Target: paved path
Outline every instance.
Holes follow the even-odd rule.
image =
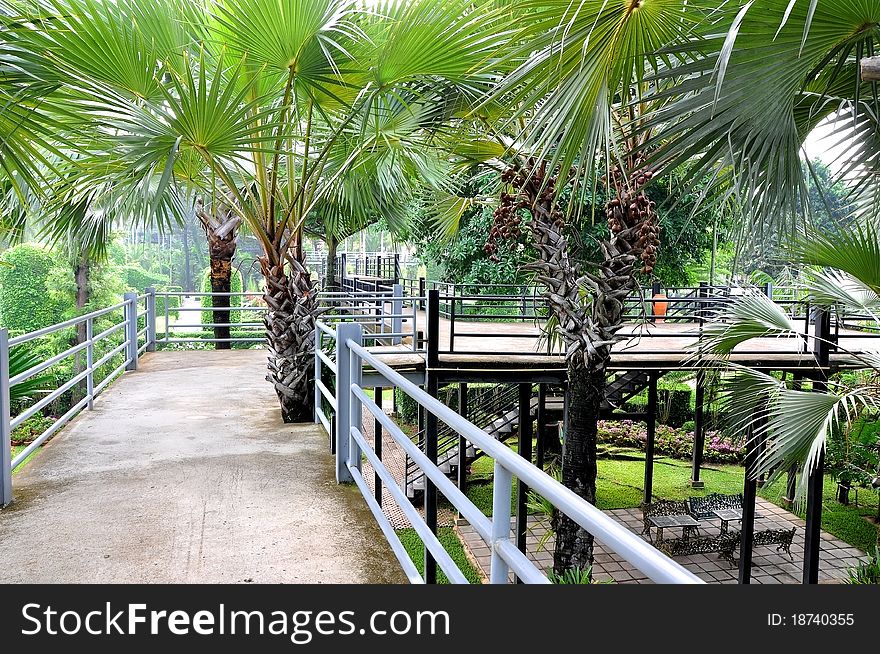
[[[776,546],[754,546],[753,553],[752,584],[796,584],[801,582],[804,553],[804,520],[762,498],[757,498],[756,530],[798,527],[791,547],[792,559],[777,550]],[[865,553],[823,531],[821,537],[819,583],[842,583],[848,576],[848,570],[866,558]],[[612,581],[618,583],[653,583],[632,565],[623,560],[597,541],[593,570],[596,581]],[[716,553],[674,557],[676,561],[709,583],[737,583],[738,569],[719,559]],[[547,521],[530,515],[527,539],[528,557],[544,570],[552,568],[554,541],[552,534],[546,538]],[[458,528],[467,549],[473,557],[482,573],[488,575],[491,554],[489,548],[469,524],[463,522]],[[644,539],[642,514],[639,509],[616,509],[605,512]],[[717,521],[712,527],[701,526],[702,535],[717,536],[719,529]],[[680,534],[680,530],[670,529],[672,538]]]
[[[398,565],[360,495],[352,488],[335,485],[333,460],[323,431],[312,425],[283,425],[272,389],[264,379],[265,350],[161,352],[142,357],[140,371],[126,374],[97,399],[94,412],[83,412],[14,477],[15,502],[0,512],[0,582],[229,582],[390,583],[404,581]]]

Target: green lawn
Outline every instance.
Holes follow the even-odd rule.
[[[461,542],[452,527],[440,527],[438,531],[438,539],[470,583],[481,583],[480,576],[468,560]],[[397,530],[397,534],[420,573],[424,575],[424,546],[421,539],[413,528]],[[438,567],[438,583],[445,584],[449,583],[448,579]]]
[[[700,491],[690,487],[690,462],[658,456],[655,460],[653,487],[655,497],[669,499],[684,499],[691,496],[716,492],[730,494],[743,492],[743,470],[740,466],[710,464],[704,467],[701,475],[706,487]],[[877,528],[863,517],[877,515],[878,495],[876,491],[859,489],[857,506],[854,492],[850,493],[853,503],[847,506],[839,504],[835,498],[836,483],[826,475],[824,492],[822,528],[826,531],[862,550],[873,548],[877,538]],[[638,507],[643,500],[644,458],[641,452],[632,450],[621,452],[626,458],[605,459],[598,462],[597,505],[603,509],[628,508]],[[492,514],[492,460],[485,456],[473,464],[472,482],[468,490],[468,496],[487,516]],[[759,496],[780,505],[784,491],[785,479],[781,479],[772,485],[758,489]],[[511,510],[516,510],[514,498]]]

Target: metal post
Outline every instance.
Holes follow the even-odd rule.
[[[339,276],[339,284],[341,289],[345,290],[345,281],[347,274],[347,256],[345,252],[340,255],[340,261],[337,267],[337,273]]]
[[[707,282],[701,281],[697,292],[697,297],[698,297],[696,314],[700,325],[703,325],[707,314],[707,308],[706,298],[708,298],[708,292],[709,290]]]
[[[546,408],[547,384],[538,384],[537,426],[536,451],[536,465],[539,469],[543,470],[545,454],[546,438],[547,425],[546,424]]]
[[[358,343],[362,342],[363,334],[362,324],[353,322],[343,322],[336,325],[336,359],[337,373],[335,393],[337,406],[336,421],[336,478],[338,483],[354,481],[347,467],[350,437],[350,421],[351,351],[347,343],[349,339]]]
[[[433,289],[428,292],[427,301],[428,301],[427,312],[427,354],[426,361],[428,369],[436,368],[439,362],[439,315],[440,305],[439,290]]]
[[[706,375],[704,370],[700,369],[696,375],[695,401],[694,442],[692,457],[692,467],[691,486],[694,488],[704,488],[704,483],[700,478],[701,469],[703,458],[703,453],[705,442],[705,429],[704,412]]]
[[[804,584],[818,584],[821,544],[821,524],[824,472],[824,451],[820,451],[815,467],[810,473],[808,477],[805,536],[805,549],[802,580]],[[813,391],[823,392],[827,390],[825,375],[830,362],[830,312],[823,308],[816,308],[814,354],[820,370],[818,374],[822,377],[813,382]]]
[[[436,368],[439,362],[439,290],[431,290],[428,294],[427,321],[426,389],[432,397],[437,397],[438,385],[436,374]],[[424,507],[426,524],[434,534],[437,530],[437,488],[425,474],[424,481]],[[437,417],[429,411],[425,411],[425,454],[433,465],[437,464]],[[436,583],[436,562],[427,547],[425,549],[424,569],[425,575],[425,582],[431,584]]]
[[[156,290],[153,286],[146,288],[146,340],[147,344],[146,351],[153,352],[156,350]],[[166,295],[166,305],[168,298]]]
[[[94,326],[92,316],[86,319],[86,364],[87,374],[86,381],[87,385],[88,409],[92,411],[94,400],[94,372],[93,368],[94,362],[94,349],[93,336]]]
[[[438,457],[438,419],[431,411],[425,410],[425,455],[432,465],[436,466]],[[424,507],[426,524],[433,534],[437,534],[437,488],[433,482],[428,476],[424,474]],[[435,584],[437,580],[437,567],[435,559],[429,550],[425,547],[424,558],[425,584]],[[435,371],[427,370],[426,375],[426,392],[436,399],[438,393],[438,383]]]
[[[739,561],[738,580],[739,584],[750,584],[751,579],[752,557],[754,530],[755,508],[757,492],[757,482],[752,476],[752,470],[755,464],[758,448],[754,440],[754,431],[748,435],[746,443],[745,471],[741,528],[740,556]],[[760,434],[764,433],[761,425],[757,425]]]
[[[11,436],[11,417],[9,373],[9,337],[7,328],[0,328],[0,507],[4,507],[12,503]]]
[[[454,283],[452,286],[452,295],[451,302],[448,306],[449,333],[449,348],[450,352],[454,352],[455,322],[456,311],[455,306],[455,295],[456,287]]]
[[[504,584],[508,583],[509,566],[498,553],[497,542],[510,539],[510,523],[512,474],[496,461],[494,467],[492,534],[490,569],[490,584]]]
[[[420,307],[423,311],[425,308],[425,299],[427,290],[426,289],[426,279],[423,277],[418,277],[418,294],[419,298],[423,298],[420,301],[421,307]]]
[[[351,389],[355,386],[361,387],[362,381],[362,360],[353,354],[349,347],[349,384],[346,388],[349,399],[349,418],[348,423],[349,429],[345,431],[349,441],[347,466],[360,471],[361,467],[361,450],[355,439],[351,434],[352,430],[356,430],[362,433],[363,429],[362,421],[363,415],[363,407],[362,402]],[[358,344],[362,344],[362,340],[357,340]]]
[[[376,416],[374,419],[374,451],[378,459],[382,461],[382,453],[383,437],[382,424]],[[374,494],[377,504],[382,508],[382,481],[378,471],[375,471],[374,484]],[[374,387],[374,402],[380,410],[382,409],[383,395],[383,387]]]
[[[458,444],[457,486],[462,493],[466,493],[467,483],[467,449],[468,443],[464,436],[459,435]],[[463,382],[459,384],[458,397],[458,412],[463,418],[468,419],[468,387],[467,383]]]
[[[392,288],[392,333],[398,334],[402,334],[403,289],[401,284],[395,283]],[[392,338],[392,343],[398,345],[402,342],[402,337],[398,335]]]
[[[322,395],[317,382],[322,379],[322,361],[318,355],[322,350],[322,331],[316,325],[315,332],[314,376],[315,378],[313,401],[314,405],[313,412],[313,420],[316,424],[320,422],[319,415],[322,399]]]
[[[653,478],[654,450],[656,431],[657,395],[657,374],[652,371],[649,375],[648,397],[646,423],[647,432],[644,479],[644,503],[650,503],[653,495]]]
[[[395,284],[399,284],[400,280],[400,270],[401,272],[400,263],[400,257],[399,253],[394,253],[394,269],[393,278]]]
[[[518,406],[519,410],[518,425],[518,443],[519,455],[531,463],[532,455],[532,441],[533,435],[531,411],[531,403],[532,389],[530,383],[520,383],[519,388]],[[528,520],[527,501],[528,487],[522,480],[518,478],[517,485],[516,541],[518,549],[525,554],[527,546],[527,532]]]
[[[138,364],[138,353],[137,338],[138,326],[137,321],[138,305],[137,294],[133,292],[124,293],[124,309],[126,348],[125,347],[127,361],[125,369],[129,371],[133,371],[137,370]]]

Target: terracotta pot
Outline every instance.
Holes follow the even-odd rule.
[[[655,323],[660,323],[664,322],[668,307],[667,296],[662,293],[653,294],[652,312]]]

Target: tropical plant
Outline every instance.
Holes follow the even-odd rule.
[[[758,456],[749,474],[756,477],[763,474],[778,475],[794,466],[801,470],[798,492],[802,495],[809,475],[819,464],[831,438],[847,438],[851,431],[846,427],[866,411],[877,412],[880,391],[877,381],[880,370],[880,350],[865,348],[863,341],[855,353],[843,340],[835,345],[839,354],[851,357],[853,362],[866,372],[862,375],[841,375],[823,380],[809,391],[789,387],[786,382],[763,372],[728,363],[730,373],[725,377],[722,401],[730,417],[730,428],[735,432],[766,440],[766,450]],[[835,311],[838,317],[856,319],[875,329],[880,326],[880,270],[880,240],[874,226],[860,226],[844,232],[809,233],[790,246],[789,253],[793,261],[812,267],[805,282],[809,304]],[[761,293],[744,294],[719,311],[715,321],[706,327],[700,345],[702,353],[726,357],[739,345],[752,339],[776,336],[799,337],[800,330],[786,310]]]
[[[846,583],[856,585],[875,585],[880,584],[880,545],[869,555],[869,559],[860,563],[849,571],[848,578]]]
[[[527,267],[545,287],[555,333],[565,347],[568,376],[566,422],[561,481],[588,502],[595,502],[597,463],[597,427],[611,349],[623,324],[624,301],[639,287],[638,275],[652,275],[657,259],[659,228],[655,202],[650,198],[653,170],[646,167],[646,141],[653,129],[648,118],[662,108],[667,100],[656,93],[656,73],[670,62],[662,49],[691,42],[705,8],[717,4],[688,0],[650,0],[615,3],[592,0],[572,4],[522,0],[512,9],[528,22],[511,57],[519,64],[500,84],[494,98],[514,108],[495,125],[496,134],[515,133],[516,139],[498,138],[513,150],[512,161],[501,177],[505,186],[486,249],[496,259],[497,241],[528,232],[539,256]],[[598,242],[599,257],[583,264],[573,256],[572,236],[579,233],[581,197],[603,186],[608,234]],[[593,537],[569,518],[557,512],[554,570],[559,575],[570,569],[583,569],[592,564]],[[571,198],[566,212],[561,205],[562,196]]]
[[[802,150],[807,137],[819,125],[826,134],[822,142],[835,159],[826,163],[837,169],[834,181],[847,179],[850,187],[847,199],[861,216],[876,217],[880,208],[878,116],[880,108],[876,83],[862,82],[859,76],[859,59],[873,54],[880,38],[880,4],[861,0],[822,2],[815,0],[752,0],[744,4],[721,2],[699,29],[702,38],[669,50],[671,58],[690,57],[693,62],[685,67],[673,66],[659,74],[661,81],[680,80],[662,93],[678,98],[653,116],[648,123],[659,128],[653,141],[660,149],[653,160],[668,167],[688,163],[693,180],[708,175],[743,207],[746,219],[741,233],[749,245],[775,242],[778,232],[791,236],[803,220],[803,212],[815,207],[810,196],[823,187],[822,172],[803,160]],[[829,213],[834,213],[834,198],[822,197]],[[826,221],[823,214],[813,218]]]
[[[310,419],[313,336],[318,297],[305,264],[303,238],[305,221],[331,187],[349,172],[354,162],[428,145],[433,132],[422,129],[410,138],[397,139],[398,123],[381,120],[392,103],[425,108],[438,123],[457,110],[457,99],[478,96],[489,78],[481,71],[505,37],[489,0],[468,5],[448,0],[380,3],[370,11],[354,0],[124,0],[106,4],[84,0],[10,1],[1,35],[5,54],[17,62],[18,89],[40,94],[40,117],[78,150],[79,190],[97,188],[118,204],[131,194],[149,198],[155,210],[164,203],[182,210],[176,188],[202,195],[209,217],[231,211],[262,245],[260,264],[266,285],[269,380],[275,385],[285,421]],[[53,146],[52,139],[31,129],[32,142]],[[391,193],[395,180],[379,177],[377,183]],[[404,122],[418,116],[421,110],[400,113]]]

